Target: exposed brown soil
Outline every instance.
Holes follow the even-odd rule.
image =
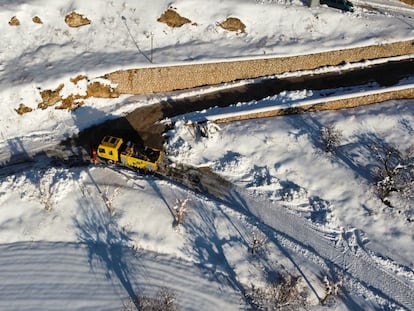
[[[163,13],[157,20],[159,22],[167,24],[170,27],[180,27],[184,25],[184,24],[191,23],[191,20],[180,15],[175,11],[171,9],[169,9]]]
[[[55,90],[44,90],[40,92],[40,94],[42,98],[42,102],[38,104],[38,108],[42,109],[46,109],[51,106],[55,105],[57,103],[62,100],[60,93],[64,86],[64,84],[60,84]]]
[[[87,25],[91,23],[91,21],[87,18],[80,14],[75,12],[71,12],[70,14],[66,15],[65,20],[66,24],[70,27],[79,27]]]
[[[8,23],[11,26],[19,26],[20,24],[20,23],[19,19],[15,16],[13,16]]]
[[[74,78],[71,78],[70,81],[75,84],[76,84],[80,81],[83,80],[87,80],[87,76],[83,75],[79,75]]]
[[[65,109],[71,111],[75,110],[83,105],[84,105],[84,101],[80,100],[81,99],[85,97],[86,96],[73,95],[71,95],[63,99],[59,105],[54,108],[57,109]]]
[[[32,19],[33,22],[39,24],[43,24],[43,22],[38,16],[34,16]]]
[[[405,3],[409,5],[414,5],[414,0],[400,0],[400,1]]]
[[[236,32],[245,32],[245,29],[246,27],[244,23],[242,23],[240,19],[233,17],[229,17],[224,21],[218,24],[221,27],[226,30]]]
[[[40,92],[42,98],[42,102],[38,104],[38,109],[46,109],[49,107],[56,105],[55,109],[61,109],[74,110],[85,104],[83,103],[85,102],[81,100],[92,97],[99,98],[114,98],[119,97],[119,93],[112,87],[110,85],[102,84],[99,82],[92,82],[87,85],[86,95],[73,94],[65,98],[60,95],[60,91],[64,88],[64,84],[60,84],[56,89],[52,90],[44,90]],[[76,77],[71,79],[70,81],[75,84],[84,79],[87,80],[87,76],[80,75]]]
[[[94,82],[87,85],[87,95],[86,97],[109,98],[115,98],[119,97],[119,93],[112,87],[109,85],[102,84],[98,82]]]
[[[27,106],[22,103],[21,103],[17,109],[14,110],[20,115],[23,115],[24,114],[32,111],[33,109]]]

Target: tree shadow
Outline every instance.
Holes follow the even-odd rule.
[[[130,233],[118,227],[115,217],[110,215],[109,212],[104,212],[102,206],[99,206],[91,200],[79,200],[80,215],[73,219],[77,232],[78,241],[86,245],[88,252],[88,261],[92,271],[99,267],[104,268],[106,272],[106,277],[114,283],[120,283],[123,288],[127,293],[131,301],[138,309],[139,303],[130,276],[133,275],[134,269],[127,261],[127,257],[129,250],[126,244],[130,239],[129,237]]]
[[[248,301],[248,296],[245,288],[238,278],[233,266],[231,264],[227,259],[224,247],[227,245],[237,244],[248,245],[242,234],[237,237],[233,236],[226,238],[218,236],[218,231],[214,221],[214,217],[210,217],[208,213],[200,213],[201,220],[205,226],[201,227],[193,218],[187,218],[183,224],[188,235],[194,238],[193,250],[195,250],[198,261],[201,268],[206,269],[206,266],[212,267],[214,277],[218,283],[225,283],[229,285],[240,293],[247,303]],[[216,207],[221,211],[221,216],[225,216],[232,226],[238,231],[237,226],[234,225],[228,216],[220,208],[220,203],[217,203]]]
[[[245,218],[251,223],[259,227],[262,232],[266,234],[266,238],[276,246],[282,253],[292,264],[314,294],[319,301],[321,299],[313,285],[308,277],[286,248],[282,245],[276,235],[279,235],[289,240],[291,240],[295,243],[313,252],[316,252],[307,245],[305,245],[300,241],[296,240],[290,236],[281,231],[279,231],[262,221],[264,220],[259,221],[258,217],[257,217],[250,211],[249,202],[245,200],[245,198],[236,191],[233,191],[231,199],[232,205],[242,212],[244,215],[249,216]],[[267,271],[268,274],[271,274],[271,271]]]

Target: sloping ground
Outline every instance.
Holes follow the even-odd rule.
[[[175,291],[177,305],[188,310],[237,310],[241,297],[231,283],[223,274],[219,279],[214,277],[212,272],[202,266],[175,259],[170,256],[146,251],[135,252],[120,244],[106,244],[102,241],[88,244],[37,242],[23,242],[0,245],[0,310],[124,310],[123,306],[128,305],[130,300],[135,295],[143,295],[156,292],[160,287],[167,286]]]
[[[216,117],[209,117],[209,119],[217,123],[230,122],[258,118],[262,118],[293,114],[316,111],[346,109],[353,108],[391,100],[406,99],[414,99],[414,89],[412,85],[392,90],[379,90],[370,94],[365,94],[359,95],[358,93],[349,95],[315,100],[311,100],[307,103],[306,101],[297,106],[285,108],[274,107],[273,109],[265,109],[261,110],[252,108],[249,113],[249,110],[227,116],[223,115]]]
[[[113,83],[117,84],[116,91],[125,94],[134,94],[155,93],[223,83],[238,80],[255,78],[295,71],[310,70],[326,66],[333,66],[341,64],[397,56],[413,54],[414,50],[413,40],[387,44],[324,52],[314,54],[293,56],[278,58],[270,58],[246,60],[238,60],[214,63],[193,64],[162,67],[145,68],[116,71],[103,76]]]
[[[348,241],[343,239],[338,235],[334,240],[332,234],[328,238],[315,227],[298,217],[287,212],[279,206],[273,206],[267,202],[262,202],[257,199],[253,199],[241,189],[236,189],[232,192],[233,200],[239,202],[241,208],[245,209],[246,213],[250,213],[278,232],[279,234],[296,243],[301,245],[311,252],[319,256],[326,262],[332,263],[345,273],[350,275],[359,281],[365,286],[389,299],[407,310],[414,310],[414,288],[411,283],[396,276],[375,263],[363,249],[358,245],[350,245]]]
[[[286,239],[298,246],[315,255],[324,262],[333,265],[345,274],[349,274],[353,278],[371,290],[383,296],[408,310],[414,309],[414,288],[411,283],[403,278],[394,275],[376,263],[368,254],[361,245],[354,244],[342,236],[340,232],[325,232],[308,221],[289,212],[281,206],[269,202],[261,196],[253,196],[243,188],[235,186],[207,168],[199,168],[182,165],[171,177],[198,191],[206,192],[227,203],[229,207],[233,208],[254,222],[264,224],[260,230],[267,231],[265,225],[276,231],[276,235],[269,234],[268,240],[276,239],[281,245],[286,244]],[[176,174],[181,171],[182,175]],[[189,175],[193,177],[188,179]]]

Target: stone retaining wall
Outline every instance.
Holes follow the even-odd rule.
[[[366,60],[414,54],[414,40],[355,48],[302,55],[284,57],[228,61],[215,63],[193,64],[187,64],[176,66],[153,67],[118,71],[103,76],[117,85],[117,92],[124,94],[139,94],[165,92],[182,89],[194,88],[200,86],[218,84],[243,79],[257,78],[291,71],[310,70],[326,66],[338,65],[345,62],[350,63]]]

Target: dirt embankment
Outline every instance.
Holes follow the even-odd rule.
[[[118,85],[115,91],[125,94],[139,94],[165,92],[182,89],[192,88],[200,86],[211,85],[234,81],[242,79],[248,79],[302,70],[310,70],[326,66],[332,66],[345,63],[349,63],[380,58],[414,54],[414,40],[400,42],[324,52],[307,55],[237,61],[201,64],[188,64],[180,66],[144,68],[118,71],[107,74],[103,77]]]
[[[333,100],[327,99],[316,103],[308,104],[286,108],[277,108],[270,110],[258,112],[254,112],[230,116],[228,117],[219,117],[213,120],[216,123],[224,123],[260,118],[265,118],[285,115],[328,110],[335,110],[353,108],[383,102],[388,100],[409,99],[414,99],[414,88],[407,88],[407,89],[387,91],[371,94]]]

